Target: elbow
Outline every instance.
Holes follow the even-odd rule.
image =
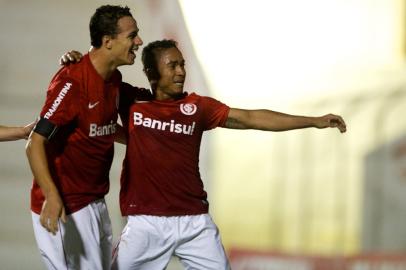
[[[32,153],[32,141],[30,137],[27,141],[25,148],[25,151],[27,158],[30,158]]]
[[[37,133],[32,133],[28,139],[25,148],[25,150],[27,158],[29,159],[33,156],[35,151],[40,151],[41,148],[44,147],[45,142],[45,138],[40,135],[36,134]]]

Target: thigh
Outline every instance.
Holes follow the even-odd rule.
[[[181,229],[182,233],[180,243],[175,250],[175,254],[180,260],[185,269],[202,269],[223,270],[230,269],[229,263],[221,241],[218,228],[207,213],[202,215],[190,216],[184,216],[184,220],[181,224]]]
[[[127,223],[120,237],[119,242],[113,254],[113,258],[112,269],[123,269],[127,270],[131,269],[136,270],[165,269],[169,262],[173,253],[174,245],[173,231],[174,227],[170,225],[167,217],[161,217],[141,215],[128,216]]]
[[[106,205],[104,199],[94,202],[69,216],[66,224],[62,227],[64,235],[64,248],[66,251],[66,257],[69,264],[74,266],[77,269],[109,269],[111,264],[112,236],[111,224]]]
[[[68,269],[68,264],[65,257],[65,252],[63,242],[63,235],[60,228],[55,236],[48,232],[40,223],[40,216],[32,211],[31,213],[34,233],[38,248],[43,261],[47,269],[51,270],[52,269],[58,270],[59,269]],[[57,225],[61,228],[61,222]]]
[[[58,233],[54,236],[45,230],[39,222],[39,215],[32,213],[35,235],[41,255],[48,269],[109,269],[111,262],[111,239],[112,237],[110,220],[108,216],[107,208],[103,200],[93,203],[78,211],[68,216],[66,224],[59,221],[59,228]]]

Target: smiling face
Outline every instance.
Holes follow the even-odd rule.
[[[156,53],[156,65],[159,76],[156,83],[155,96],[157,100],[173,100],[180,96],[183,92],[183,88],[186,75],[185,66],[185,61],[180,51],[175,47],[163,49]]]
[[[136,55],[134,54],[143,43],[141,39],[138,34],[139,28],[138,30],[137,24],[133,17],[129,16],[126,16],[119,19],[117,23],[118,34],[110,40],[110,46],[111,52],[115,60],[116,66],[125,65],[133,65]]]

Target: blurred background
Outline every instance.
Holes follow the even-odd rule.
[[[0,0],[0,125],[24,125],[37,117],[43,104],[48,83],[59,68],[58,61],[62,54],[72,49],[86,52],[90,45],[88,27],[89,19],[97,7],[104,4],[128,5],[137,21],[144,44],[157,39],[170,38],[177,40],[186,60],[187,76],[186,91],[214,97],[232,107],[249,109],[264,108],[295,114],[316,116],[330,113],[341,114],[347,122],[347,133],[341,134],[336,130],[309,129],[276,133],[219,129],[207,132],[202,143],[200,168],[210,203],[210,212],[219,228],[223,242],[235,269],[314,269],[289,266],[290,257],[276,268],[271,268],[275,260],[267,260],[279,254],[303,258],[355,258],[367,254],[365,267],[352,269],[367,269],[369,254],[389,256],[387,260],[405,260],[400,269],[406,269],[406,155],[406,90],[406,4],[404,0],[287,0],[283,1],[271,0],[158,0],[102,1]],[[32,179],[24,149],[25,141],[0,142],[0,259],[3,269],[44,269],[32,232],[29,198]],[[119,177],[125,147],[117,144],[115,160],[111,172],[111,189],[107,199],[113,226],[114,240],[118,237],[125,222],[120,214],[118,205]],[[149,87],[141,67],[139,50],[135,65],[120,68],[124,81],[140,86]],[[168,269],[182,269],[175,259]],[[326,266],[318,269],[345,269]],[[260,262],[269,268],[259,268]]]

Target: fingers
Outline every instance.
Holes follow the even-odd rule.
[[[70,57],[69,52],[65,53],[60,59],[60,65],[66,65],[70,63],[75,62],[75,60],[71,55]]]
[[[55,235],[58,230],[58,218],[56,217],[51,217],[42,213],[41,212],[40,221],[41,225],[49,232]]]
[[[69,52],[69,56],[72,57],[73,61],[78,62],[80,61],[83,56],[80,52],[73,50]]]
[[[68,65],[71,63],[75,63],[80,61],[82,57],[82,55],[80,52],[72,50],[72,51],[67,52],[63,55],[61,57],[59,61],[59,64],[62,65]]]
[[[67,221],[67,217],[64,207],[62,210],[61,219],[63,223],[66,223]]]
[[[341,133],[347,132],[346,131],[346,125],[342,117],[337,115],[331,115],[331,118],[329,120],[329,126],[335,128],[333,127],[337,127]]]
[[[70,63],[69,58],[67,55],[69,53],[66,53],[60,58],[59,63],[61,65],[66,65]]]
[[[59,196],[54,196],[54,194],[50,195],[49,194],[47,200],[44,201],[41,212],[40,217],[40,222],[41,224],[46,230],[54,235],[57,233],[58,229],[58,224],[59,218],[63,219],[64,222],[66,222],[66,217],[65,210],[61,201],[60,200]]]

